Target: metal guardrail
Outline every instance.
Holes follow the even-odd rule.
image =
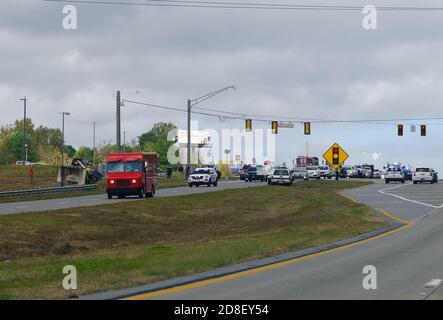
[[[46,188],[36,189],[22,190],[12,191],[0,192],[0,198],[5,197],[23,196],[32,195],[52,193],[62,192],[77,191],[90,190],[97,189],[97,184],[92,184],[94,185],[88,185],[80,186],[76,185],[59,187]]]

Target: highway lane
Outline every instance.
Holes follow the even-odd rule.
[[[31,201],[4,203],[0,203],[0,215],[37,212],[68,208],[90,206],[131,201],[149,201],[152,199],[138,199],[138,197],[129,197],[125,199],[119,199],[115,198],[111,200],[107,199],[107,194],[97,194],[95,195],[74,197]],[[157,190],[156,197],[167,197],[217,191],[232,189],[237,189],[261,186],[266,185],[266,183],[256,182],[247,183],[242,181],[220,181],[217,187],[208,187],[204,186],[188,188],[190,187],[180,187]]]
[[[392,196],[380,193],[386,186],[379,183],[373,185],[348,191],[348,195],[377,208],[388,209],[393,213],[406,220],[414,222],[411,226],[400,231],[347,248],[332,251],[326,254],[305,258],[288,265],[278,266],[270,270],[253,273],[234,279],[229,279],[207,285],[197,285],[189,289],[175,288],[172,293],[165,295],[151,294],[150,298],[159,299],[317,299],[443,299],[442,281],[443,277],[443,209],[437,209],[421,204],[411,202]],[[374,265],[377,271],[377,290],[365,290],[362,284],[364,275],[362,271],[365,265]]]

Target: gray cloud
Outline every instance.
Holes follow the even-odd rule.
[[[73,112],[67,123],[67,141],[77,146],[91,144],[91,122],[99,122],[99,139],[110,140],[114,138],[114,105],[113,94],[118,88],[127,93],[126,97],[143,101],[184,107],[186,100],[231,84],[238,86],[238,91],[223,94],[208,102],[207,106],[248,113],[336,119],[341,118],[365,118],[439,116],[442,97],[442,54],[441,13],[379,13],[379,30],[367,32],[361,28],[362,13],[356,12],[274,12],[215,10],[78,5],[79,30],[67,31],[62,28],[62,5],[37,1],[2,0],[0,18],[0,82],[1,126],[10,123],[21,115],[19,98],[26,94],[29,98],[30,115],[37,124],[60,126],[59,112],[65,110]],[[354,161],[364,161],[364,156],[358,155],[361,150],[382,152],[388,161],[404,158],[407,163],[426,162],[415,150],[429,150],[420,139],[406,138],[399,142],[394,127],[320,125],[313,128],[315,136],[309,137],[312,152],[319,154],[337,139],[354,150]],[[128,105],[123,110],[124,127],[132,138],[147,130],[157,121],[172,121],[184,127],[184,115]],[[304,152],[306,139],[299,131],[283,131],[279,137],[278,157],[287,161]],[[215,119],[196,117],[204,122],[203,127],[241,127],[243,122],[229,121],[222,124]],[[435,125],[426,141],[430,145],[436,141],[442,129]],[[439,5],[439,1],[427,1],[426,6]],[[374,4],[398,4],[391,1],[378,1]],[[139,89],[141,94],[129,95]],[[339,1],[353,4],[357,1]],[[411,1],[400,4],[415,4]]]

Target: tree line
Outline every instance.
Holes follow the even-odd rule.
[[[95,150],[87,146],[82,146],[77,149],[70,145],[63,146],[62,131],[57,128],[49,128],[41,125],[37,127],[29,117],[26,121],[26,135],[24,140],[24,124],[23,120],[17,120],[12,124],[0,127],[0,165],[5,165],[14,164],[16,161],[23,160],[23,150],[25,144],[28,145],[28,161],[33,162],[38,162],[50,165],[60,165],[63,150],[66,159],[81,158],[85,158],[97,164],[106,162],[107,155],[111,152],[116,152],[117,148],[115,144],[105,143],[98,145]],[[149,152],[157,152],[159,155],[159,165],[164,168],[168,166],[167,155],[168,150],[175,141],[168,141],[167,137],[169,132],[178,128],[174,124],[161,122],[155,124],[150,130],[142,134],[136,139],[127,144],[122,147],[126,152],[134,152],[138,151]]]

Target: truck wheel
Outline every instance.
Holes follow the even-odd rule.
[[[112,194],[108,193],[107,194],[108,199],[112,199]]]
[[[218,183],[218,181],[217,179],[214,183],[214,187],[217,187]]]
[[[153,198],[155,194],[155,191],[154,186],[151,191],[152,192],[148,192],[146,195],[147,198]]]
[[[189,183],[189,187],[192,188],[193,184],[191,183]]]
[[[417,184],[417,181],[413,181],[413,184]]]
[[[118,195],[118,199],[123,199],[125,197],[122,195]]]
[[[144,190],[142,187],[139,191],[138,196],[139,198],[143,198],[145,193],[144,194]]]

